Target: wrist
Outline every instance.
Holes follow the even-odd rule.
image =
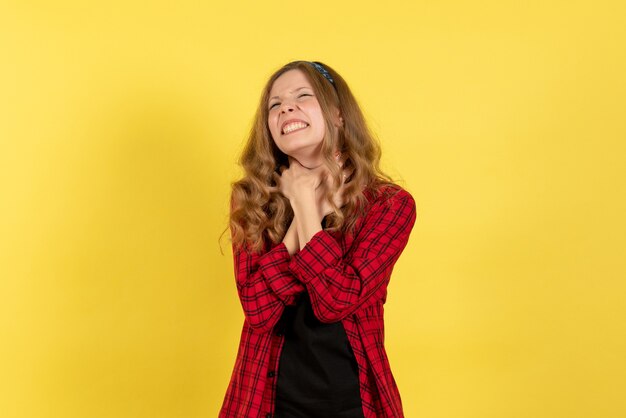
[[[298,240],[296,220],[294,217],[283,239],[288,251],[291,256],[297,252],[299,243]]]
[[[320,223],[324,216],[321,212],[314,198],[308,199],[304,199],[300,200],[294,204],[292,208],[294,212],[294,224],[296,218],[303,219],[317,219]]]
[[[321,224],[322,220],[324,217],[316,207],[312,206],[304,206],[297,209],[294,208],[294,213],[297,215],[298,219],[301,219],[300,225],[310,222],[312,220],[317,224]],[[297,224],[297,220],[293,222]]]

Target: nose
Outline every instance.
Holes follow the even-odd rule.
[[[288,111],[290,112],[294,110],[295,106],[289,102],[287,101],[283,101],[285,102],[281,103],[280,108],[281,113],[284,113]]]

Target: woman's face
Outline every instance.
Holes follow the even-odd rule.
[[[311,85],[301,70],[296,69],[285,72],[277,78],[271,88],[267,105],[269,110],[268,117],[268,125],[273,139],[279,149],[284,153],[299,160],[304,165],[313,163],[318,161],[320,148],[325,132],[325,121],[317,98]]]

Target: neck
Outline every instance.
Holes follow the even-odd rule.
[[[299,156],[295,157],[289,156],[288,157],[290,164],[293,160],[297,160],[302,166],[308,169],[313,169],[318,167],[323,164],[323,160],[321,156],[317,155],[316,157],[304,156]]]
[[[320,157],[316,159],[312,158],[300,157],[296,158],[289,156],[289,159],[290,165],[293,160],[297,160],[302,166],[308,169],[313,169],[318,167],[323,164],[323,163]]]

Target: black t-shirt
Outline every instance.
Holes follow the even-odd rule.
[[[359,385],[358,366],[342,323],[322,323],[316,318],[311,305],[309,293],[300,294],[296,305],[286,306],[282,316],[277,325],[277,329],[284,334],[285,341],[280,356],[277,378],[275,418],[363,418]]]

